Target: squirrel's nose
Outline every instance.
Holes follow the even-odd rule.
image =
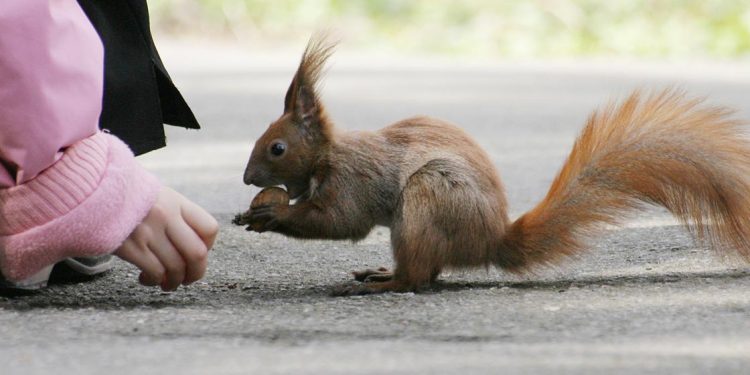
[[[245,171],[243,178],[243,182],[247,185],[253,185],[254,181],[257,177],[256,174],[253,169],[251,169],[249,165],[248,166]]]

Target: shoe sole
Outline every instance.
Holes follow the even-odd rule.
[[[93,276],[107,271],[113,267],[115,258],[110,255],[83,259],[71,258],[67,258],[60,262],[66,266],[68,270],[60,271],[64,274],[59,276],[60,272],[56,271],[56,277],[64,279],[76,278],[74,276]],[[47,286],[55,265],[55,263],[43,269],[30,277],[20,281],[13,281],[5,280],[0,274],[0,289],[11,289],[29,291],[39,290]],[[89,264],[83,263],[87,260]]]
[[[109,255],[98,257],[80,260],[77,258],[67,258],[61,262],[72,270],[82,275],[91,276],[107,271],[113,267],[114,263],[114,256]],[[83,263],[83,260],[93,260],[94,260],[93,264],[89,264]]]
[[[27,290],[29,291],[36,290],[46,287],[54,265],[50,265],[28,278],[17,282],[10,281],[0,278],[0,288],[8,289]]]

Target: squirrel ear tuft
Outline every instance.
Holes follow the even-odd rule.
[[[293,113],[297,119],[306,122],[313,120],[322,112],[321,105],[317,95],[316,88],[324,67],[325,63],[332,53],[335,46],[335,43],[329,41],[326,33],[317,33],[310,39],[301,59],[299,66],[291,83],[286,94],[284,113]]]

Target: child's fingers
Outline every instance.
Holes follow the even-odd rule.
[[[174,290],[183,282],[185,275],[186,262],[182,258],[181,254],[172,243],[165,232],[154,237],[149,243],[149,247],[151,251],[159,260],[166,271],[164,278],[161,282],[161,288],[166,291],[170,291]]]
[[[208,249],[206,245],[194,230],[185,221],[177,220],[167,227],[166,233],[169,239],[180,254],[185,265],[185,271],[183,284],[188,284],[193,282],[202,278],[205,273],[207,262]]]
[[[219,229],[219,226],[215,218],[198,205],[184,198],[181,208],[181,215],[185,221],[201,239],[205,245],[206,248],[210,250],[213,245]]]
[[[135,241],[128,237],[115,253],[115,255],[132,264],[139,268],[142,272],[139,278],[139,282],[144,285],[151,286],[159,285],[163,279],[165,274],[165,269],[159,260],[148,248],[137,245]]]

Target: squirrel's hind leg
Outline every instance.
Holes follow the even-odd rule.
[[[344,285],[334,290],[333,294],[338,296],[370,294],[389,292],[416,292],[433,282],[440,273],[453,243],[448,234],[455,231],[455,219],[446,214],[446,208],[455,202],[456,189],[462,189],[461,184],[454,173],[457,169],[447,161],[436,160],[428,163],[410,177],[402,192],[401,199],[394,215],[394,221],[391,226],[391,241],[396,265],[390,280]],[[369,277],[385,277],[381,271],[366,270],[354,274],[356,280],[365,281]]]

